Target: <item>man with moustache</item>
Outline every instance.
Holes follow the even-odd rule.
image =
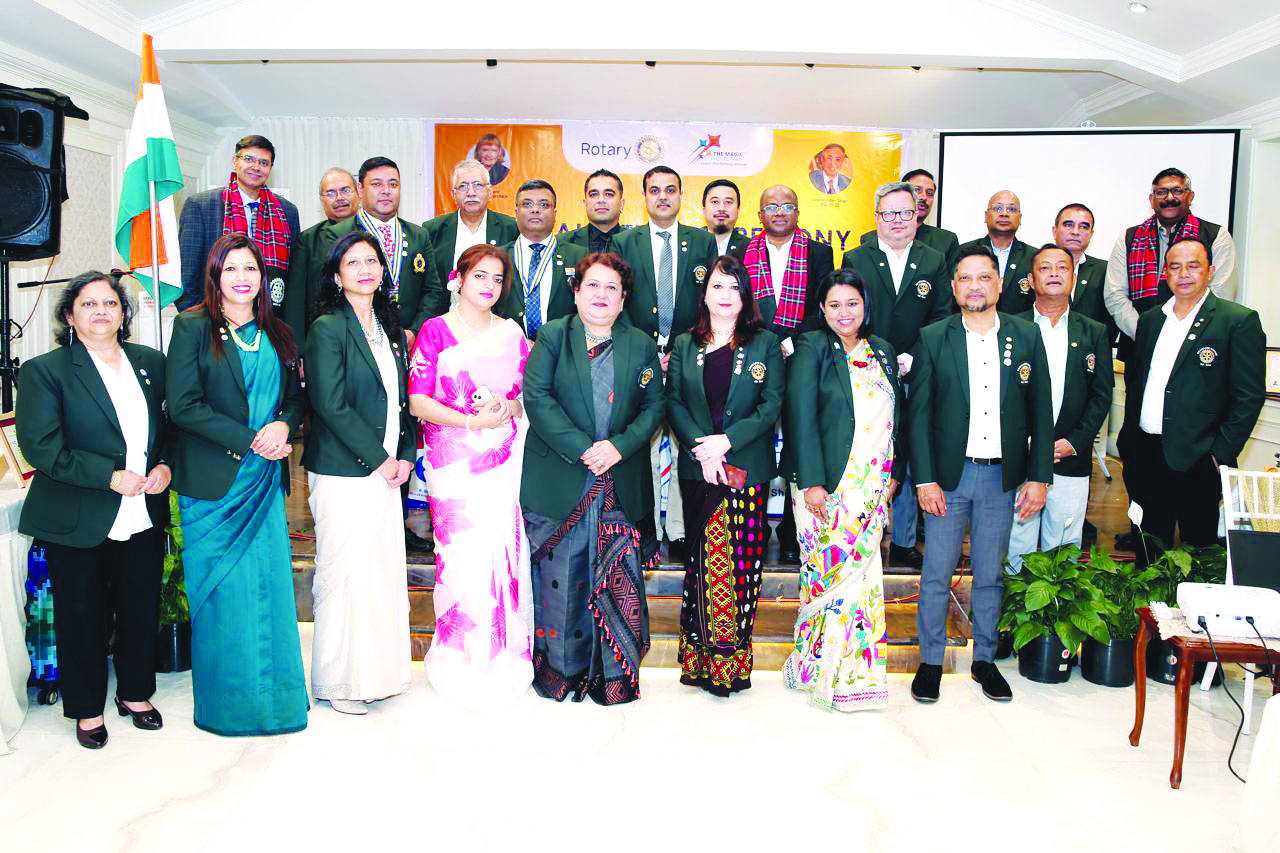
[[[600,169],[588,176],[584,184],[584,207],[588,220],[588,224],[558,237],[560,245],[575,245],[587,253],[613,252],[613,240],[623,229],[619,222],[623,206],[623,185],[621,179],[610,170]]]
[[[1187,235],[1172,240],[1161,268],[1162,281],[1172,294],[1160,307],[1145,312],[1138,321],[1132,355],[1126,366],[1126,415],[1118,442],[1125,461],[1123,478],[1131,500],[1143,509],[1142,529],[1171,548],[1176,527],[1184,544],[1211,545],[1217,541],[1218,506],[1222,496],[1218,465],[1236,466],[1264,403],[1266,341],[1257,312],[1214,294],[1210,288],[1216,272],[1213,250],[1204,241],[1203,229],[1198,237]],[[1139,548],[1139,560],[1147,555]]]
[[[320,179],[319,196],[326,218],[300,233],[293,251],[283,304],[285,316],[288,321],[290,307],[296,308],[289,296],[290,292],[296,291],[305,294],[307,290],[307,280],[309,276],[317,276],[325,258],[317,255],[317,241],[323,241],[326,246],[331,244],[322,235],[322,231],[327,227],[355,216],[358,203],[358,193],[354,176],[344,169],[335,167],[328,170]]]
[[[865,243],[844,255],[842,268],[857,271],[869,287],[872,329],[892,345],[901,363],[900,373],[906,392],[910,393],[912,354],[922,328],[949,315],[953,303],[947,290],[948,263],[943,255],[917,239],[919,220],[916,188],[908,182],[893,182],[880,187],[874,197],[876,220],[876,243]],[[909,472],[893,505],[893,527],[889,552],[889,563],[921,569],[924,557],[917,548],[917,503]]]
[[[1035,248],[1017,239],[1016,233],[1021,223],[1021,204],[1017,196],[1009,190],[1001,190],[990,198],[985,214],[987,236],[962,244],[961,249],[977,245],[986,247],[997,259],[1003,286],[998,307],[1000,311],[1012,314],[1019,314],[1029,310],[1034,300],[1029,278],[1031,257],[1035,254]]]
[[[644,173],[642,184],[649,221],[647,225],[625,230],[614,238],[615,250],[634,270],[634,286],[626,301],[626,316],[631,325],[649,334],[657,345],[664,376],[669,362],[670,343],[675,337],[691,328],[698,315],[699,290],[717,256],[713,237],[707,231],[678,223],[682,192],[681,177],[670,167],[658,165]],[[669,558],[684,563],[684,527],[678,478],[672,474],[669,483],[665,532],[671,544]],[[663,466],[660,461],[662,443],[671,432],[665,423],[651,441],[651,463],[654,475],[655,523],[660,519],[661,490]],[[671,459],[677,458],[678,446],[670,436]]]
[[[1075,279],[1076,259],[1068,249],[1050,243],[1033,255],[1031,278],[1036,297],[1032,309],[1022,317],[1032,322],[1040,333],[1046,354],[1051,389],[1054,432],[1052,485],[1041,513],[1025,518],[1014,518],[1009,547],[1010,573],[1020,571],[1024,553],[1053,548],[1065,543],[1081,544],[1089,493],[1093,442],[1111,406],[1113,384],[1111,345],[1106,326],[1077,310],[1071,299]]]
[[[1052,231],[1054,244],[1071,254],[1074,266],[1074,285],[1069,294],[1071,310],[1105,325],[1114,333],[1113,320],[1104,303],[1104,293],[1108,262],[1085,254],[1094,233],[1094,214],[1085,204],[1072,202],[1066,205],[1058,211]]]
[[[443,214],[425,222],[422,227],[432,246],[432,254],[428,259],[437,280],[447,283],[449,274],[455,267],[457,259],[468,247],[485,243],[500,246],[515,240],[518,233],[515,221],[512,217],[488,209],[492,193],[489,172],[478,160],[461,160],[452,170],[450,191],[456,207],[454,212]]]
[[[801,334],[818,328],[819,307],[817,297],[819,285],[834,269],[834,253],[829,245],[812,239],[806,231],[797,228],[799,216],[798,197],[793,189],[781,184],[768,187],[761,194],[758,215],[763,230],[746,244],[742,259],[750,277],[753,298],[766,329],[778,336],[784,357],[788,357],[795,351],[795,339]],[[798,563],[800,558],[794,515],[784,510],[778,526],[779,560],[785,563]],[[791,506],[790,487],[788,483],[784,495],[784,509]],[[766,529],[766,543],[770,533]]]
[[[735,228],[739,214],[740,202],[740,190],[734,182],[726,179],[718,179],[708,183],[703,192],[703,212],[708,231],[715,237],[717,256],[730,255],[741,261],[745,255],[749,237],[738,232]]]
[[[966,522],[971,526],[973,653],[971,676],[990,700],[1010,701],[1011,689],[993,662],[1003,584],[1002,564],[1008,550],[1012,519],[1028,519],[1042,509],[1052,475],[1053,439],[1052,390],[1044,344],[1039,331],[1025,320],[996,310],[1001,287],[997,258],[985,245],[960,248],[951,288],[961,312],[923,329],[915,349],[908,419],[910,462],[919,501],[924,510],[928,545],[924,558],[917,620],[922,658],[910,690],[916,701],[931,703],[939,698],[951,576],[959,561]]]
[[[512,280],[505,300],[495,308],[496,314],[519,321],[530,341],[536,339],[539,328],[545,323],[577,312],[571,281],[577,264],[586,253],[581,247],[561,242],[553,234],[556,218],[556,195],[553,187],[544,180],[530,180],[521,185],[516,194],[516,213],[520,237],[502,248],[512,257]]]
[[[937,187],[932,174],[924,169],[913,169],[903,174],[901,181],[910,184],[914,191],[917,211],[915,240],[941,253],[946,259],[948,272],[944,279],[950,282],[950,271],[959,248],[958,237],[951,231],[926,224],[926,220],[930,214],[933,206]],[[878,229],[873,229],[861,235],[860,244],[876,244],[878,237]]]

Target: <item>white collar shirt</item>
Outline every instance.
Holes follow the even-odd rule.
[[[1002,279],[1005,275],[1006,268],[1013,245],[1012,241],[1003,249],[996,247],[992,240],[991,247],[998,261],[999,273]]]
[[[661,257],[664,247],[664,241],[659,235],[665,233],[670,235],[669,243],[672,254],[672,279],[670,283],[670,289],[673,301],[673,311],[677,293],[678,273],[681,247],[679,242],[678,221],[665,228],[661,228],[650,222],[648,226],[651,237],[651,245],[655,287],[655,301],[657,292],[661,289],[657,281],[661,268]],[[668,340],[660,337],[657,342],[659,346],[665,346]]]
[[[985,335],[974,332],[964,323],[970,393],[969,425],[965,456],[984,459],[1001,457],[1000,388],[1000,327],[998,317],[992,328]]]
[[[121,350],[118,373],[108,365],[92,350],[88,350],[110,398],[126,444],[124,469],[143,477],[148,473],[147,449],[149,434],[149,413],[147,401],[127,355]],[[107,535],[110,540],[125,541],[135,534],[150,529],[152,524],[146,505],[145,495],[122,497],[115,519]]]
[[[1051,383],[1051,394],[1054,423],[1057,423],[1063,400],[1066,377],[1066,365],[1070,346],[1068,333],[1069,307],[1055,322],[1049,318],[1040,313],[1038,306],[1033,306],[1034,323],[1038,327],[1045,347]]]
[[[556,246],[556,237],[550,236],[536,243],[545,247],[539,258],[539,266],[536,273],[539,292],[540,315],[542,323],[547,323],[547,314],[552,287],[555,261],[554,254]],[[533,257],[532,247],[535,243],[522,234],[517,238],[515,255],[520,266],[518,273],[523,284],[527,295],[533,284],[530,279],[528,267]]]
[[[453,263],[455,269],[458,258],[468,248],[486,243],[487,227],[487,209],[481,219],[478,229],[473,232],[459,214],[454,246]]]
[[[1168,299],[1161,309],[1167,315],[1154,348],[1144,390],[1139,420],[1139,425],[1142,431],[1156,436],[1163,433],[1165,391],[1181,346],[1186,339],[1210,291],[1206,289],[1200,300],[1184,319],[1178,319],[1174,312],[1175,297]]]
[[[780,246],[775,246],[769,239],[765,240],[770,270],[772,290],[776,304],[780,305],[784,278],[794,239],[794,233]]]
[[[895,293],[900,292],[903,279],[913,241],[908,243],[899,255],[889,244],[878,238],[878,245],[880,249],[886,256],[891,273]]]

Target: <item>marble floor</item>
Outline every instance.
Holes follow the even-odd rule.
[[[410,691],[374,706],[367,717],[347,717],[317,703],[303,733],[261,739],[224,739],[193,728],[189,673],[161,676],[156,703],[167,716],[162,732],[140,732],[111,715],[109,745],[99,753],[81,749],[58,709],[34,705],[8,756],[0,757],[0,850],[111,851],[360,849],[489,850],[788,850],[826,848],[845,851],[1076,850],[1231,851],[1243,788],[1224,766],[1239,716],[1221,689],[1193,695],[1183,787],[1170,790],[1172,688],[1151,683],[1143,744],[1135,750],[1126,742],[1133,714],[1133,690],[1096,688],[1076,675],[1064,686],[1037,685],[1018,676],[1015,661],[1000,664],[1016,694],[1007,706],[989,702],[966,676],[946,676],[940,703],[924,707],[908,697],[909,675],[892,676],[889,708],[847,716],[818,711],[782,687],[778,672],[757,673],[752,690],[724,701],[679,685],[677,669],[643,668],[641,702],[617,708],[551,703],[528,692],[511,707],[479,714],[450,704],[430,689],[418,662]],[[1243,737],[1235,765],[1245,776],[1253,738]],[[299,627],[308,661],[311,625]],[[1268,689],[1256,686],[1257,718]],[[1234,672],[1228,682],[1237,696],[1243,685]]]

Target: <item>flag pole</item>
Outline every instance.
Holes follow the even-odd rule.
[[[156,184],[154,180],[148,180],[150,208],[149,212],[151,245],[152,296],[155,319],[156,348],[163,354],[165,349],[163,338],[163,331],[161,315],[160,292],[160,267],[159,262],[158,223],[159,213],[156,195]]]

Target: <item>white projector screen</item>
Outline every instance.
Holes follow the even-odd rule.
[[[935,213],[939,225],[956,233],[962,243],[986,235],[984,213],[991,195],[1006,188],[1019,196],[1023,215],[1017,238],[1036,246],[1052,241],[1052,223],[1060,207],[1073,202],[1086,204],[1095,214],[1095,234],[1086,253],[1106,260],[1117,237],[1153,214],[1148,200],[1153,176],[1171,165],[1189,174],[1195,194],[1192,210],[1196,215],[1230,228],[1234,205],[1239,139],[1239,129],[1143,129],[940,131],[939,187]]]

